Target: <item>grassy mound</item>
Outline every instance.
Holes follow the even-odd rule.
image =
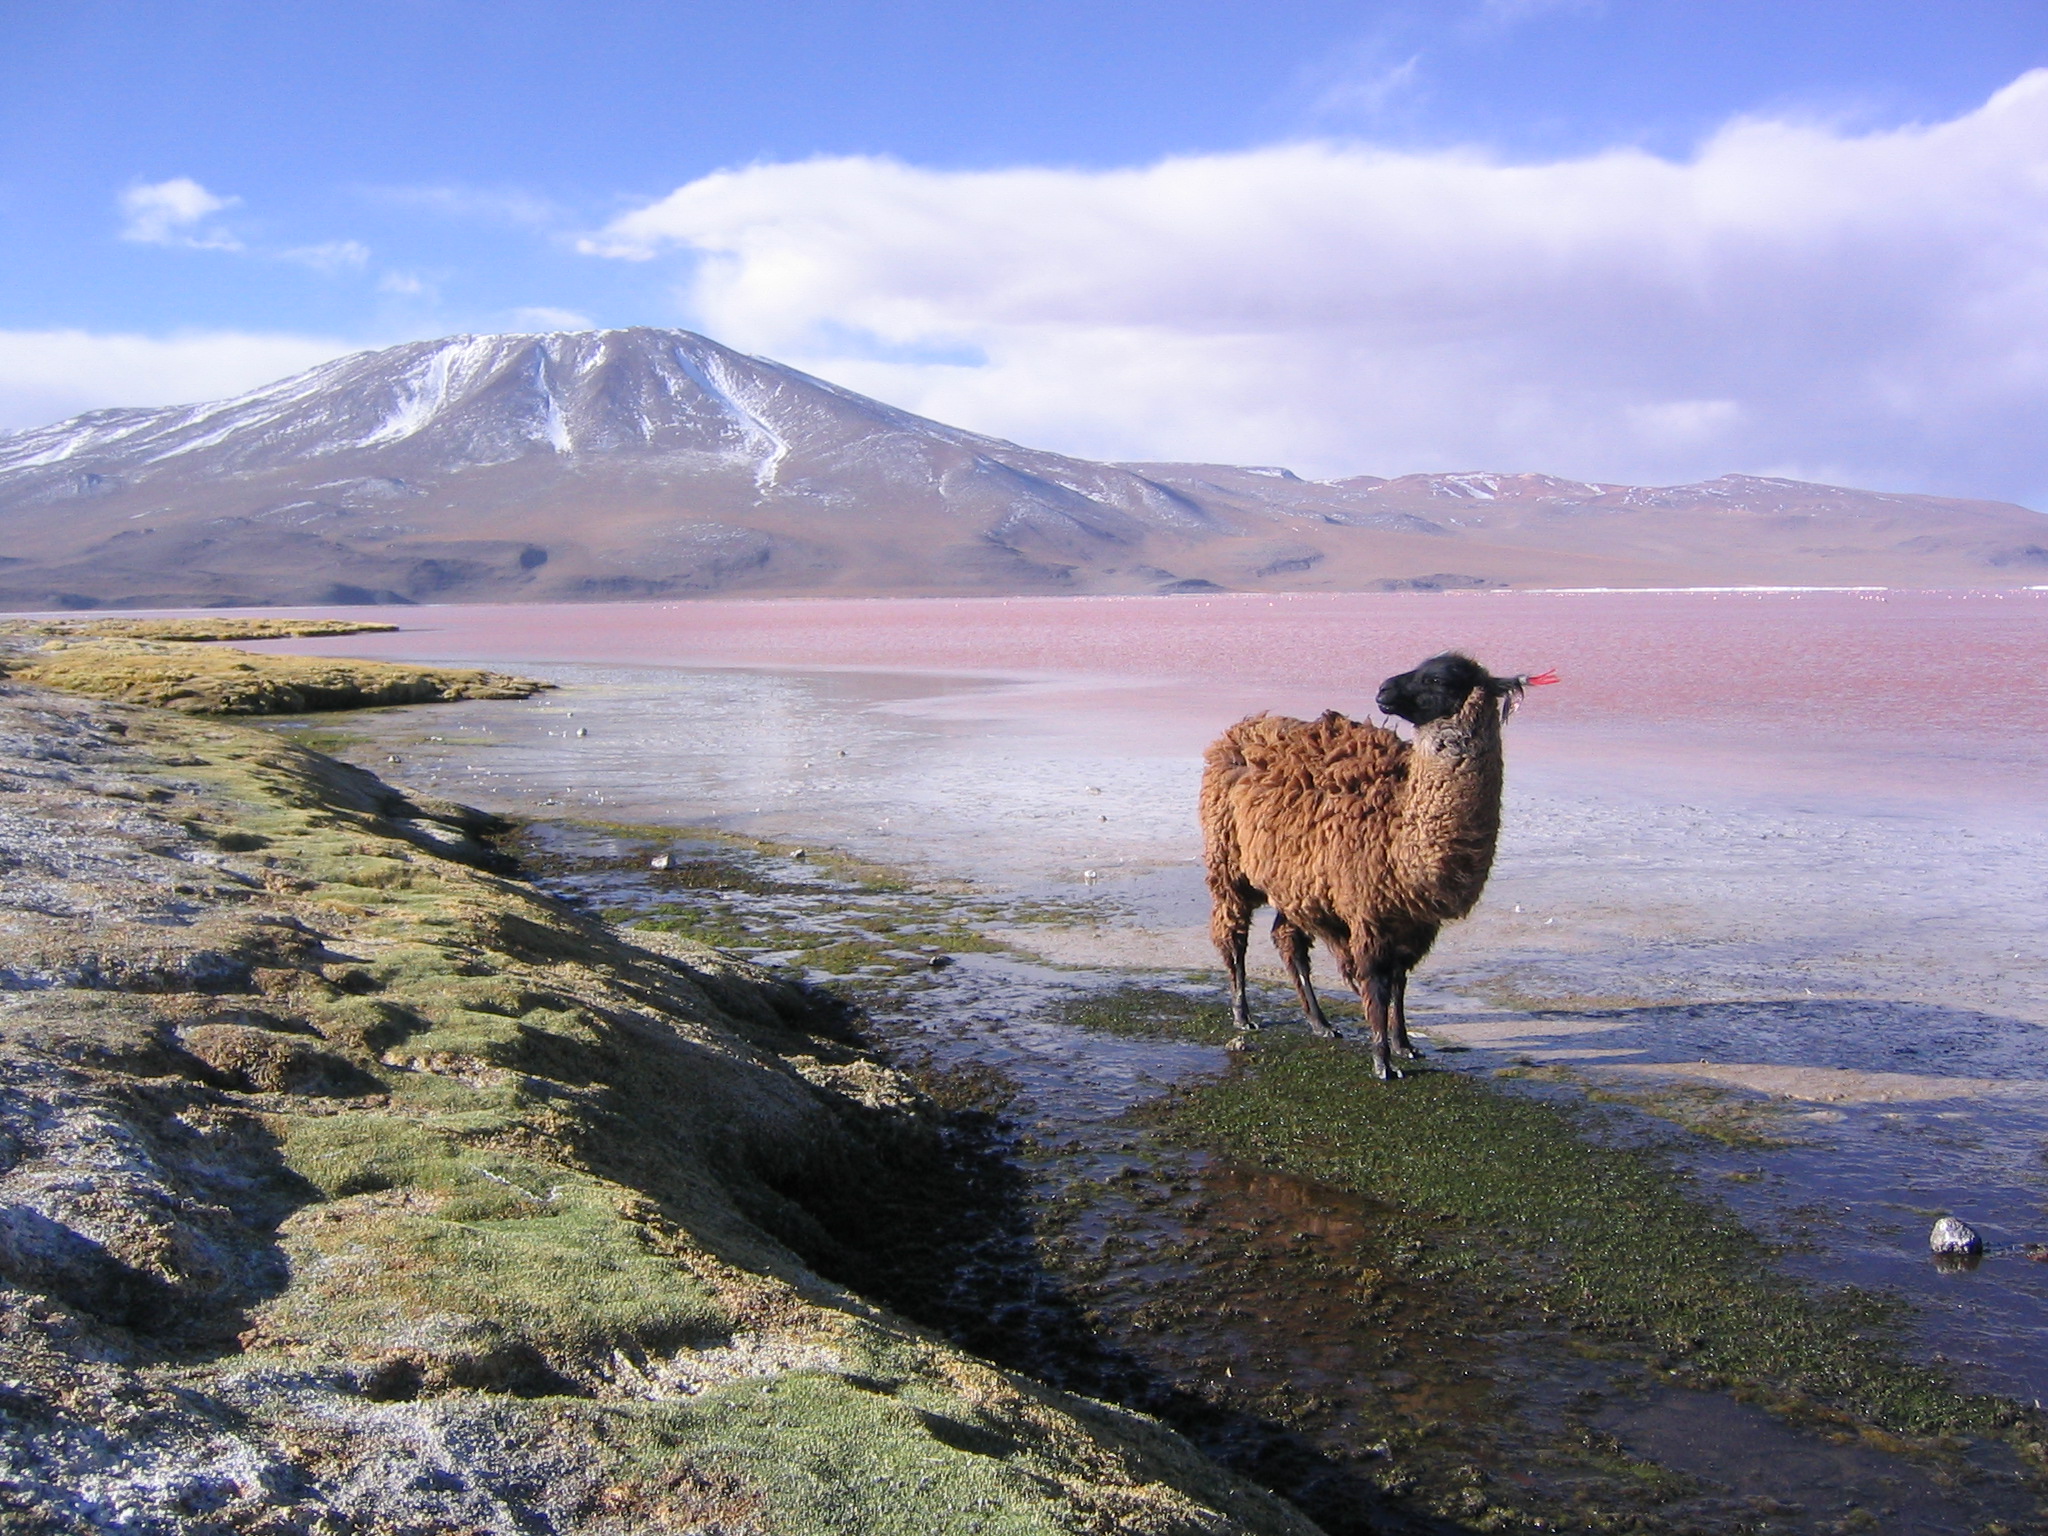
[[[536,680],[479,670],[426,668],[365,660],[263,655],[233,649],[163,641],[108,638],[55,640],[5,662],[13,678],[73,693],[200,714],[269,715],[478,698],[522,699],[551,685]]]
[[[34,1428],[4,1439],[0,1530],[104,1530],[109,1507],[138,1528],[282,1529],[559,1531],[1312,1533],[1291,1507],[1223,1472],[1159,1425],[992,1368],[818,1277],[804,1256],[827,1238],[813,1209],[840,1208],[887,1181],[896,1150],[935,1138],[921,1095],[847,1036],[839,1006],[740,962],[665,935],[657,951],[493,868],[487,816],[401,795],[369,774],[232,724],[0,689],[0,774],[16,774],[0,1041],[16,1075],[0,1107],[0,1144],[20,1154],[0,1171],[0,1415]]]

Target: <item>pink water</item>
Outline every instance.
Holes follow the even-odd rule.
[[[942,673],[1027,680],[1000,708],[1050,736],[1106,732],[1171,753],[1191,750],[1233,716],[1253,709],[1368,714],[1380,679],[1442,649],[1466,649],[1501,674],[1557,668],[1565,682],[1532,697],[1522,749],[1542,755],[1714,759],[1717,771],[1757,783],[1840,777],[1847,787],[2044,804],[2048,789],[2048,591],[1366,594],[1142,598],[1043,598],[445,607],[406,612],[400,634],[278,644],[279,649],[535,667],[553,663]]]

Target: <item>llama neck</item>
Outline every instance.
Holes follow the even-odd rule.
[[[1478,901],[1493,862],[1500,821],[1500,797],[1503,778],[1500,707],[1481,689],[1476,688],[1458,713],[1417,729],[1393,845],[1393,869],[1413,912],[1440,920],[1463,917]]]

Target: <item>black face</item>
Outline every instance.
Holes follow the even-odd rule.
[[[1402,718],[1418,726],[1458,712],[1475,687],[1486,687],[1490,697],[1496,697],[1510,685],[1494,678],[1474,660],[1457,653],[1446,653],[1430,659],[1412,671],[1386,679],[1377,694],[1377,706],[1381,712]]]

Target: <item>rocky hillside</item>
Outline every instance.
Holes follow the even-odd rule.
[[[2013,505],[1859,491],[1742,476],[1662,489],[1590,484],[1537,475],[1445,474],[1309,482],[1279,468],[1101,463],[1030,449],[928,420],[683,330],[456,337],[354,355],[226,402],[151,410],[111,410],[0,438],[0,608],[647,598],[722,593],[1132,592],[1743,583],[2012,585],[2048,579],[2048,518]]]
[[[861,1049],[820,999],[711,951],[668,939],[657,953],[539,893],[490,851],[493,818],[444,802],[413,800],[366,774],[250,729],[0,685],[0,1041],[0,1532],[292,1532],[1308,1532],[1288,1507],[1231,1479],[1150,1420],[1048,1390],[964,1355],[820,1277],[834,1239],[820,1219],[931,1153],[932,1113],[915,1088]]]

